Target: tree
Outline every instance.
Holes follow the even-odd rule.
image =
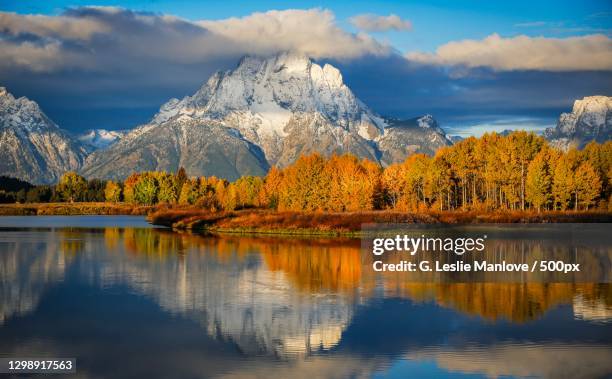
[[[26,198],[26,202],[30,203],[34,203],[49,202],[52,196],[52,192],[51,187],[43,185],[39,186],[33,187],[27,191]]]
[[[121,201],[121,196],[122,190],[120,184],[113,181],[107,181],[104,192],[106,201],[116,203]]]
[[[124,201],[128,203],[135,203],[134,192],[134,188],[136,184],[139,180],[140,178],[140,174],[138,173],[132,173],[124,182],[123,189],[123,193]]]
[[[533,132],[529,133],[525,131],[512,132],[508,137],[510,139],[517,157],[517,161],[520,168],[520,178],[521,188],[520,186],[521,209],[524,210],[525,208],[526,180],[528,164],[541,149],[544,142],[543,138],[535,135]]]
[[[188,179],[183,183],[179,198],[179,204],[184,204],[182,205],[191,204],[191,205],[195,204],[198,198],[199,185],[199,181],[196,179]]]
[[[546,150],[542,150],[535,157],[528,166],[526,182],[526,200],[530,203],[540,212],[543,207],[547,207],[552,199],[551,188],[552,190],[552,179],[548,159],[548,154]]]
[[[284,170],[283,181],[279,195],[279,210],[310,211],[325,209],[329,198],[329,179],[325,175],[329,173],[325,170],[326,161],[319,153],[306,156],[301,156],[295,163]]]
[[[231,185],[235,188],[237,199],[237,206],[241,208],[256,207],[260,206],[259,201],[259,194],[263,189],[264,182],[262,178],[257,176],[243,176]]]
[[[232,184],[230,184],[227,188],[226,194],[225,194],[223,203],[222,204],[223,209],[227,211],[232,211],[236,209],[238,202],[238,195],[236,189],[236,187]]]
[[[100,180],[95,178],[88,181],[87,185],[87,189],[85,192],[83,199],[84,201],[95,202],[103,202],[105,199],[105,194],[104,192],[106,184],[105,181]]]
[[[583,162],[577,169],[575,173],[574,187],[575,189],[575,209],[579,210],[579,205],[583,205],[585,209],[594,204],[594,200],[599,196],[601,188],[601,179],[595,170],[589,162]]]
[[[554,172],[553,179],[552,193],[554,201],[554,207],[565,211],[568,207],[570,199],[571,201],[572,190],[574,187],[574,180],[573,173],[574,165],[566,155],[562,155],[557,162]]]
[[[382,184],[384,189],[386,201],[390,208],[395,209],[399,209],[401,208],[400,204],[403,197],[406,186],[406,177],[404,174],[404,168],[403,164],[392,164],[383,171],[382,178]]]
[[[268,172],[264,180],[264,184],[261,192],[260,193],[260,204],[268,208],[277,209],[279,200],[279,193],[281,190],[281,186],[283,182],[283,172],[274,165]]]
[[[87,189],[87,181],[83,177],[79,175],[75,172],[67,172],[60,178],[59,182],[56,187],[63,200],[71,202],[77,201],[81,201],[83,198]]]
[[[161,203],[166,203],[173,204],[177,202],[180,194],[179,189],[179,183],[181,187],[182,185],[179,175],[174,175],[163,173],[159,173],[157,177],[158,183],[159,184],[158,201]]]
[[[158,184],[154,176],[149,173],[145,173],[140,176],[138,180],[134,186],[134,201],[139,204],[144,205],[151,205],[155,204],[157,200],[157,196],[159,188]]]

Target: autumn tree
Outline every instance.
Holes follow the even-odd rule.
[[[140,177],[140,174],[136,173],[133,173],[124,181],[123,192],[124,201],[127,203],[133,203],[135,202],[134,195],[134,188]]]
[[[575,199],[575,210],[578,210],[580,205],[587,209],[594,204],[595,199],[599,196],[601,188],[601,180],[595,169],[593,167],[590,162],[583,162],[576,170],[574,179]]]
[[[87,182],[84,177],[80,176],[75,172],[66,172],[60,179],[57,185],[56,190],[61,196],[65,202],[66,201],[73,202],[82,200],[83,197],[87,189]]]
[[[552,187],[552,177],[550,167],[548,160],[549,155],[546,150],[541,150],[530,163],[527,170],[526,187],[526,200],[530,203],[540,212],[543,207],[547,207],[552,199],[552,195],[551,191]]]
[[[113,181],[107,181],[104,192],[106,201],[116,203],[120,201],[121,199],[121,194],[122,190],[120,184]]]
[[[159,190],[157,195],[159,203],[164,203],[173,204],[177,202],[180,194],[179,191],[179,186],[180,180],[178,175],[176,176],[171,174],[163,173],[159,173],[157,176],[157,181],[159,186]]]
[[[281,190],[281,186],[283,182],[283,172],[274,165],[269,171],[264,180],[264,184],[261,192],[260,193],[260,204],[268,208],[277,209],[279,202],[279,194]]]
[[[179,197],[178,202],[183,205],[191,205],[195,204],[198,198],[199,192],[199,180],[195,178],[190,178],[192,179],[188,179],[183,183]]]
[[[264,182],[262,178],[257,176],[243,176],[233,183],[232,184],[236,193],[236,206],[241,208],[260,207],[260,192],[263,190]]]
[[[327,172],[325,169],[326,163],[324,158],[319,153],[306,156],[301,156],[295,163],[284,170],[283,181],[280,189],[279,198],[279,210],[309,211],[320,210],[325,208],[329,198],[329,178],[326,176]]]
[[[552,192],[555,208],[562,210],[566,210],[568,207],[571,199],[574,186],[574,178],[573,171],[575,166],[571,158],[566,155],[562,155],[556,163],[553,178]]]
[[[154,205],[157,201],[157,197],[159,189],[158,183],[153,173],[147,173],[140,175],[137,182],[135,183],[133,191],[134,191],[133,197],[135,202],[142,205]]]

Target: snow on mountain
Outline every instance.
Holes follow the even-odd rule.
[[[604,142],[612,138],[612,97],[604,96],[590,96],[574,102],[573,108],[571,113],[561,113],[556,127],[546,129],[544,136],[551,141],[554,146],[564,149],[574,146],[580,148],[591,141]]]
[[[127,132],[122,130],[120,131],[111,131],[104,129],[95,129],[93,130],[89,130],[84,133],[77,136],[78,140],[85,145],[92,148],[94,150],[105,148],[123,137]]]
[[[3,87],[0,87],[0,174],[19,178],[34,183],[53,183],[66,171],[78,169],[83,162],[86,152],[83,146],[66,132],[62,130],[42,112],[37,103],[24,97],[16,98]]]
[[[95,153],[87,162],[84,172],[90,175],[103,176],[120,172],[127,174],[126,168],[136,170],[160,168],[175,170],[180,165],[185,166],[189,174],[194,175],[213,171],[230,179],[246,173],[253,173],[271,165],[285,166],[294,162],[300,155],[318,152],[328,156],[334,153],[349,153],[383,163],[402,160],[414,151],[424,151],[431,153],[438,147],[451,144],[432,117],[428,115],[420,119],[420,124],[406,124],[401,128],[395,127],[361,102],[344,83],[340,70],[328,64],[320,65],[301,55],[285,53],[269,58],[244,57],[235,69],[216,73],[194,94],[181,99],[172,99],[163,105],[149,123],[134,130],[104,152]],[[210,153],[203,150],[205,142],[216,146],[219,138],[233,138],[235,143],[246,147],[243,153],[257,157],[250,162],[259,162],[257,170],[236,168],[228,172],[206,168],[204,162],[191,169],[185,165],[184,149],[188,146],[196,154],[189,159]],[[154,148],[148,141],[160,134],[167,134],[175,131]],[[206,130],[208,141],[193,138]],[[384,160],[386,145],[394,151]],[[402,148],[401,143],[409,143],[411,148]],[[106,168],[103,162],[117,162]],[[127,166],[115,167],[120,162],[127,162]],[[422,149],[412,147],[422,144],[428,145]],[[174,151],[167,157],[162,151]],[[141,149],[152,149],[156,152],[145,152]],[[154,161],[146,163],[145,156]]]

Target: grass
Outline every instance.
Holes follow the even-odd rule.
[[[596,211],[588,212],[551,212],[539,213],[522,211],[502,212],[436,212],[414,213],[387,211],[349,212],[344,213],[322,212],[279,212],[268,210],[246,210],[230,212],[211,212],[194,209],[165,209],[150,213],[147,219],[153,224],[171,227],[175,229],[213,232],[300,235],[359,235],[363,223],[395,223],[442,224],[501,223],[527,223],[612,222],[612,213]]]
[[[37,203],[15,204],[0,204],[0,216],[23,215],[145,215],[157,208],[150,206],[142,206],[119,203],[91,202],[75,203]]]

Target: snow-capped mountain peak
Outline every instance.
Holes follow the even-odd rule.
[[[101,149],[105,148],[114,143],[123,137],[128,131],[115,131],[103,129],[92,129],[94,130],[89,130],[84,133],[77,136],[78,140],[94,149]]]
[[[344,82],[339,70],[329,64],[320,65],[302,54],[282,53],[271,57],[245,56],[234,69],[213,74],[193,95],[180,99],[173,98],[161,106],[159,111],[148,124],[138,127],[105,150],[93,153],[82,170],[86,175],[101,177],[125,177],[132,171],[147,170],[177,170],[179,165],[185,167],[190,175],[216,175],[231,179],[244,175],[259,175],[272,165],[285,166],[292,163],[301,155],[317,152],[326,155],[348,153],[385,164],[404,160],[407,155],[417,152],[432,154],[437,148],[451,143],[430,115],[404,122],[385,120],[357,98]]]
[[[549,128],[545,131],[544,135],[556,146],[566,149],[572,146],[581,147],[590,141],[604,142],[612,138],[612,97],[604,96],[590,96],[574,102],[571,113],[561,113],[556,128]]]

